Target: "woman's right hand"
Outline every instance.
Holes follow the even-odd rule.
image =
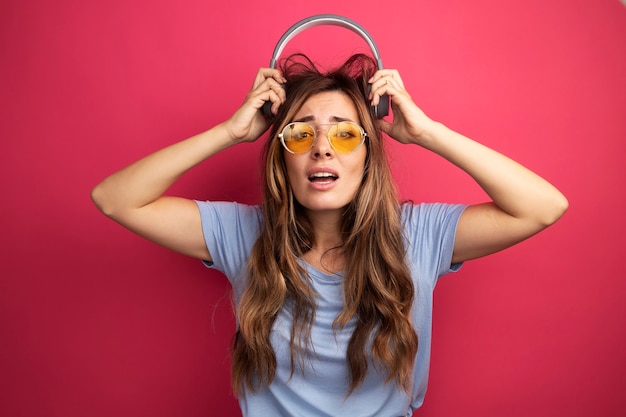
[[[204,240],[200,216],[196,203],[192,200],[162,195],[186,171],[222,150],[242,141],[254,141],[270,126],[260,110],[264,103],[269,100],[272,104],[272,111],[276,112],[285,99],[285,92],[281,85],[285,81],[279,70],[269,69],[261,69],[257,74],[254,84],[241,107],[227,121],[199,134],[166,147],[139,160],[106,178],[92,190],[92,198],[99,209],[105,214],[130,230],[154,242],[184,254],[206,260],[212,259]]]
[[[272,103],[271,110],[275,115],[278,110],[279,106],[283,104],[285,100],[285,91],[282,85],[287,81],[279,70],[270,68],[260,68],[257,74],[252,87],[241,106],[224,124],[229,134],[231,139],[234,143],[255,141],[266,131],[270,124],[262,113],[262,107],[267,100]]]

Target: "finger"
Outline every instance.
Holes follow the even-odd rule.
[[[270,91],[276,94],[280,98],[281,103],[285,101],[286,95],[284,87],[272,78],[267,78],[262,83],[257,86],[250,92],[250,96],[264,96]]]
[[[269,83],[269,87],[270,91],[278,96],[281,104],[286,100],[286,94],[285,89],[283,85],[278,83],[274,80],[273,80]]]
[[[258,110],[264,109],[263,110],[264,113],[266,111],[265,106],[269,106],[270,111],[274,114],[277,114],[279,107],[283,104],[284,100],[276,93],[272,90],[266,90],[250,97],[250,102],[252,106]]]
[[[380,101],[380,97],[386,94],[393,97],[398,91],[394,84],[394,82],[391,78],[387,77],[382,77],[375,81],[371,86],[369,99],[370,99],[373,106],[377,105]]]
[[[389,76],[393,81],[396,88],[404,89],[404,84],[402,79],[397,69],[391,69],[389,75]]]
[[[272,114],[277,114],[278,110],[280,106],[285,101],[281,97],[272,90],[270,90],[268,95],[268,99],[264,101],[268,101],[272,103],[271,110]]]
[[[401,77],[398,70],[394,69],[382,69],[377,71],[376,71],[369,81],[374,82],[379,79],[384,77],[388,77],[401,81]]]
[[[398,71],[394,69],[389,69],[387,70],[380,70],[375,73],[369,80],[370,84],[378,86],[382,84],[392,84],[396,89],[400,90],[404,90],[404,84],[402,79]]]
[[[375,87],[380,89],[389,87],[398,90],[400,86],[399,84],[393,77],[389,76],[385,76],[377,80],[374,84]]]
[[[275,80],[278,84],[282,84],[286,83],[286,80],[282,74],[278,69],[268,68],[260,68],[255,78],[253,85],[253,89],[257,87],[261,84],[267,79],[271,79]]]

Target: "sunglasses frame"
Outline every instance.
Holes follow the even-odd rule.
[[[317,143],[318,137],[318,131],[322,130],[326,135],[326,137],[331,147],[335,152],[343,154],[349,154],[358,150],[363,144],[368,136],[363,127],[357,123],[347,120],[341,122],[314,125],[308,122],[292,122],[286,125],[278,135],[282,145],[285,150],[292,154],[300,154],[308,151]],[[357,127],[361,134],[361,140],[358,146],[356,146],[353,150],[347,151],[340,150],[336,148],[331,140],[329,133],[333,126],[337,126],[343,123],[347,123]],[[314,133],[313,140],[308,148],[300,152],[295,152],[287,147],[284,136],[286,129],[294,125],[307,125],[311,127]],[[330,126],[330,128],[324,129],[320,129],[321,126]]]

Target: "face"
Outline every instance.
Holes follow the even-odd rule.
[[[336,211],[340,213],[342,208],[351,202],[361,184],[363,176],[367,151],[367,147],[363,144],[356,151],[349,153],[339,153],[334,150],[329,143],[326,131],[331,127],[326,124],[334,124],[341,121],[350,121],[360,124],[356,107],[349,97],[340,91],[331,91],[317,94],[309,98],[295,116],[293,122],[308,122],[317,129],[317,140],[309,150],[302,153],[292,154],[284,150],[288,179],[295,197],[302,206],[309,211]]]

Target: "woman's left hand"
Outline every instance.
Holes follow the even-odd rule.
[[[382,131],[399,142],[404,143],[413,143],[421,145],[425,135],[435,122],[426,115],[413,101],[406,89],[398,71],[394,69],[384,69],[376,72],[370,80],[371,88],[370,98],[372,106],[378,104],[380,98],[383,94],[387,94],[391,98],[391,102],[393,113],[393,122],[382,119],[377,121],[378,125]]]
[[[431,119],[413,102],[396,70],[378,70],[370,80],[372,105],[376,105],[383,94],[387,94],[391,97],[394,121],[378,120],[381,130],[399,142],[417,144],[443,157],[469,174],[491,198],[492,202],[470,206],[463,212],[457,227],[452,263],[461,262],[490,254],[515,244],[535,234],[556,221],[567,209],[568,203],[565,197],[552,185],[536,174],[498,152],[468,138]]]

